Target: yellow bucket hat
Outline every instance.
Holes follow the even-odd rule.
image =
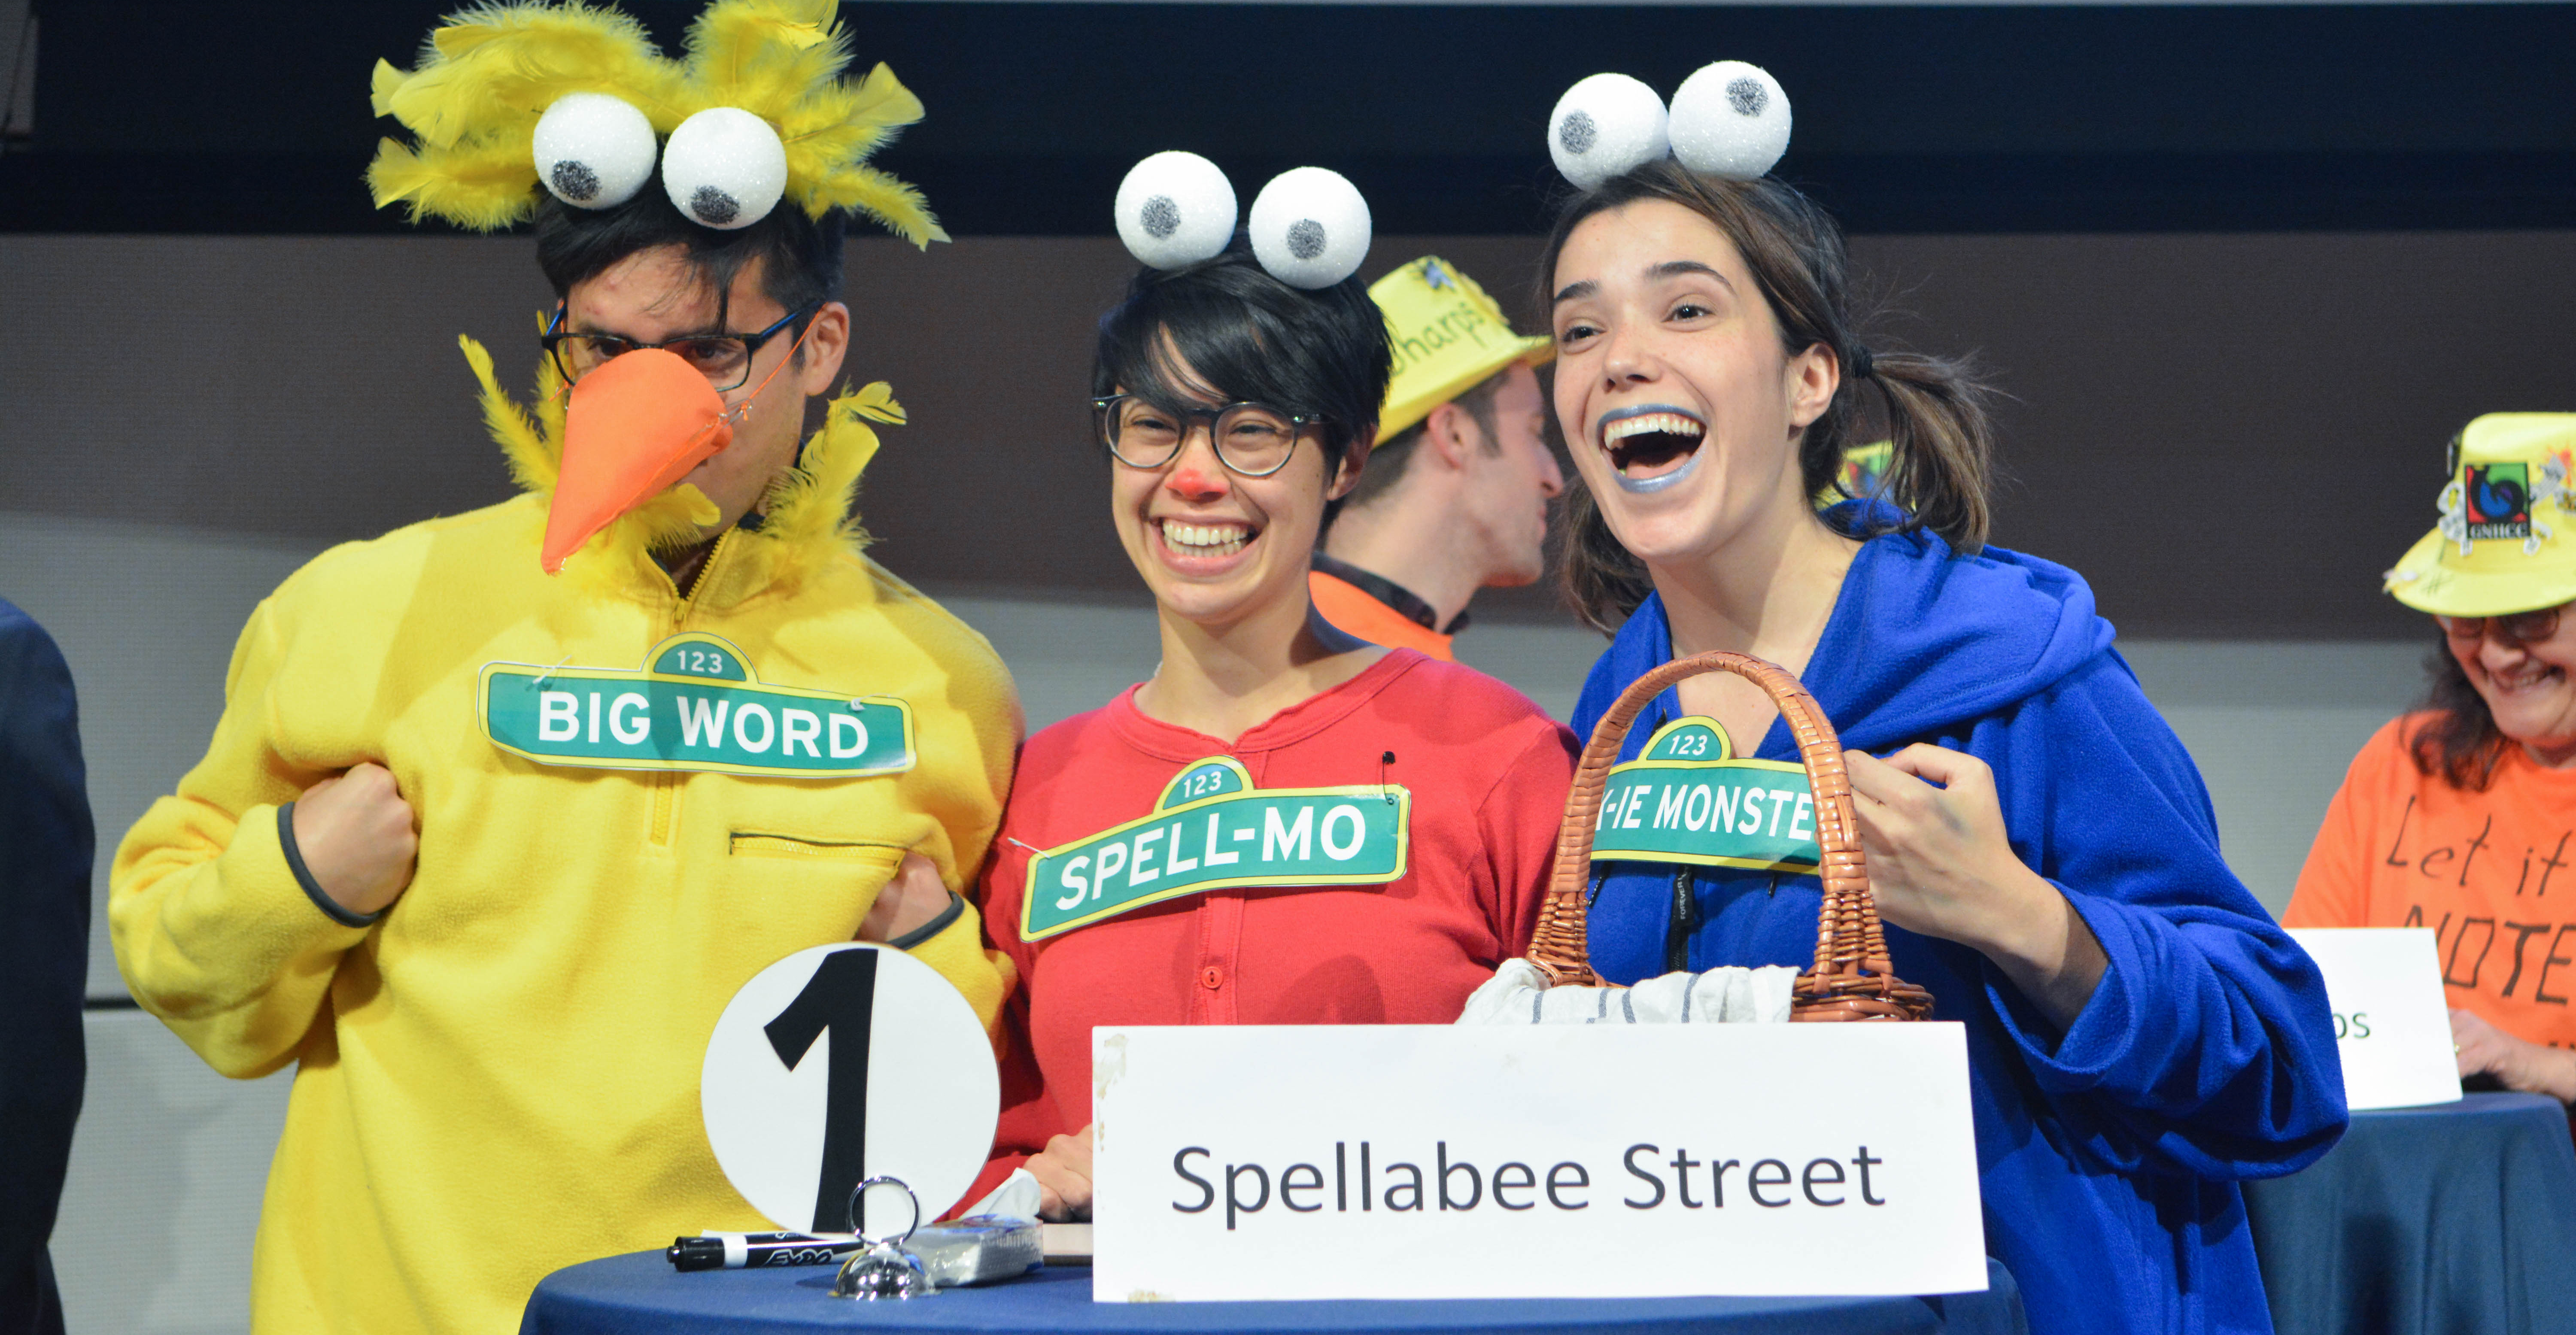
[[[2508,615],[2576,601],[2576,449],[2576,413],[2496,413],[2475,418],[2451,445],[2450,479],[2437,498],[2440,520],[2385,576],[2385,590],[2407,606],[2435,614],[2468,617]]]
[[[1431,411],[1517,361],[1535,367],[1553,358],[1552,338],[1516,336],[1496,302],[1475,282],[1438,257],[1422,257],[1403,266],[1372,284],[1368,292],[1386,316],[1394,349],[1394,371],[1378,425],[1378,440],[1386,440],[1422,421]]]

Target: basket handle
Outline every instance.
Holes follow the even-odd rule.
[[[1598,985],[1588,961],[1587,899],[1594,835],[1608,775],[1637,716],[1663,691],[1678,681],[1710,671],[1732,671],[1766,690],[1795,736],[1813,797],[1823,893],[1814,966],[1800,978],[1795,995],[1801,1018],[1919,1018],[1931,1008],[1928,994],[1895,978],[1870,885],[1840,741],[1820,706],[1791,672],[1747,653],[1715,651],[1666,662],[1629,684],[1597,724],[1578,764],[1557,844],[1551,882],[1527,956],[1554,985]]]

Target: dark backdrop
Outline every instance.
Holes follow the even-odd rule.
[[[1854,246],[1870,286],[1895,297],[1878,341],[1981,352],[2009,393],[1997,540],[2070,562],[2096,582],[2105,612],[2131,633],[2265,637],[2413,636],[2419,623],[2378,592],[2378,573],[2433,522],[2443,440],[2476,411],[2571,407],[2565,313],[2576,308],[2576,233],[1864,236]],[[0,239],[0,507],[345,540],[501,498],[508,482],[477,422],[455,334],[474,332],[523,383],[545,292],[523,240],[438,237],[19,237]],[[890,380],[912,413],[871,467],[861,505],[887,563],[919,582],[1094,593],[1135,587],[1106,525],[1103,462],[1085,441],[1090,327],[1132,266],[1114,239],[968,238],[923,254],[890,239],[853,243],[850,298],[858,315],[853,374]],[[1384,237],[1371,254],[1371,275],[1426,251],[1442,254],[1523,307],[1536,243],[1513,237]],[[1542,599],[1480,601],[1490,614],[1555,615]]]
[[[2019,5],[1490,5],[855,3],[843,6],[863,61],[886,60],[930,109],[886,161],[923,185],[958,234],[1097,235],[1118,176],[1144,153],[1180,146],[1217,157],[1244,189],[1303,161],[1336,166],[1368,193],[1385,233],[1532,234],[1552,175],[1540,145],[1552,102],[1577,78],[1608,69],[1640,76],[1667,95],[1697,65],[1727,57],[1760,63],[1781,79],[1796,107],[1796,136],[1781,172],[1812,187],[1863,232],[2569,226],[2576,212],[2576,116],[2568,113],[2566,55],[2576,48],[2576,7],[2561,4]],[[399,227],[369,209],[358,174],[388,122],[369,119],[366,74],[380,56],[404,65],[450,0],[36,0],[43,31],[33,151],[0,163],[0,226],[17,230],[359,232]],[[701,0],[622,0],[672,45]]]

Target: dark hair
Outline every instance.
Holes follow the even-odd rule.
[[[2427,777],[2438,775],[2455,788],[2481,792],[2490,786],[2511,742],[2500,730],[2484,697],[2478,693],[2437,625],[2437,647],[2425,663],[2431,680],[2421,708],[2436,715],[2408,738],[2409,751],[2419,772]]]
[[[1968,361],[1893,350],[1864,355],[1846,290],[1846,257],[1840,229],[1830,216],[1795,188],[1772,178],[1742,179],[1701,176],[1667,159],[1634,169],[1564,203],[1540,265],[1540,306],[1550,307],[1555,264],[1573,228],[1596,214],[1643,200],[1671,201],[1707,219],[1732,241],[1760,286],[1791,356],[1821,344],[1843,368],[1841,387],[1823,415],[1806,428],[1798,448],[1806,495],[1817,495],[1834,486],[1845,449],[1863,442],[1862,427],[1875,421],[1893,443],[1893,460],[1879,494],[1893,501],[1902,517],[1868,526],[1865,533],[1930,529],[1962,555],[1979,551],[1987,540],[1993,429],[1985,405],[1991,395]],[[1564,590],[1585,622],[1611,635],[1653,589],[1645,568],[1612,534],[1593,497],[1578,479],[1569,479]],[[1875,402],[1862,401],[1863,386],[1875,387]]]
[[[579,209],[548,197],[534,225],[538,263],[559,296],[641,251],[679,245],[689,270],[717,294],[719,324],[728,316],[731,286],[744,267],[759,259],[762,292],[790,313],[839,298],[842,287],[842,260],[847,214],[836,209],[815,220],[791,200],[783,200],[758,222],[732,231],[708,228],[683,215],[657,185],[649,184],[627,203],[603,210]],[[801,335],[804,320],[792,327]]]
[[[1392,352],[1384,316],[1355,276],[1324,289],[1295,289],[1267,273],[1240,243],[1214,258],[1171,270],[1140,269],[1123,300],[1099,320],[1093,381],[1094,396],[1126,392],[1176,407],[1200,400],[1211,390],[1223,401],[1259,401],[1293,412],[1319,415],[1329,479],[1355,444],[1374,428],[1391,376]],[[1196,382],[1182,378],[1183,363]]]
[[[1394,488],[1410,467],[1414,448],[1422,439],[1429,421],[1427,417],[1375,446],[1355,488],[1344,500],[1348,507],[1364,507]],[[1513,366],[1509,365],[1446,401],[1466,412],[1482,434],[1484,454],[1501,453],[1496,396]]]

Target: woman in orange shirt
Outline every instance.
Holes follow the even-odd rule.
[[[2576,414],[2489,414],[2471,423],[2453,447],[2452,477],[2439,498],[2442,520],[2388,575],[2388,591],[2408,606],[2431,612],[2444,638],[2426,708],[2385,725],[2358,754],[2331,804],[2283,919],[2290,927],[2424,926],[2435,929],[2462,1076],[2489,1075],[2506,1087],[2576,1103],[2576,789],[2576,618],[2565,614],[2576,587]]]

